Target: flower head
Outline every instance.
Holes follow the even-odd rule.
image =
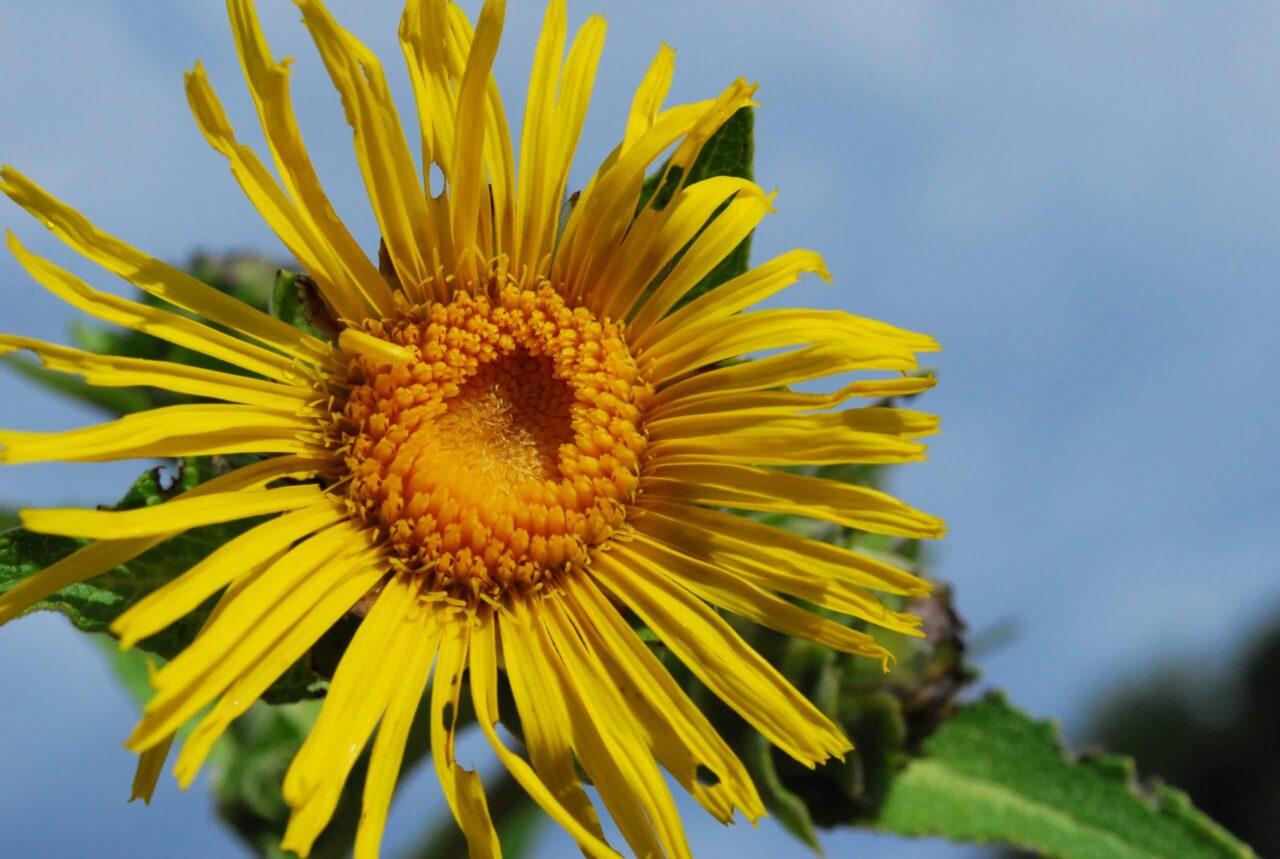
[[[912,634],[918,619],[886,608],[870,591],[922,595],[928,584],[886,563],[722,510],[784,512],[895,536],[938,537],[942,522],[879,492],[775,467],[920,460],[936,419],[914,411],[846,402],[923,391],[933,381],[908,374],[932,339],[837,311],[749,310],[809,272],[828,277],[816,253],[788,252],[686,303],[681,300],[772,211],[772,196],[744,178],[686,179],[704,144],[755,92],[740,79],[710,101],[664,108],[674,54],[663,45],[636,93],[622,138],[562,219],[568,176],[605,36],[601,18],[587,20],[568,47],[563,0],[552,0],[537,46],[517,158],[492,70],[506,4],[487,1],[476,25],[444,0],[410,0],[399,28],[421,121],[419,171],[378,61],[314,0],[298,2],[353,127],[356,156],[382,237],[376,259],[338,221],[310,163],[290,103],[288,65],[272,57],[250,0],[228,0],[233,31],[277,175],[237,138],[199,64],[187,77],[187,93],[200,128],[268,223],[311,277],[336,336],[327,342],[244,305],[102,231],[15,170],[4,168],[2,190],[77,251],[176,309],[137,303],[99,291],[9,239],[10,248],[37,281],[84,312],[218,358],[240,373],[95,354],[2,334],[0,350],[31,349],[49,366],[106,386],[149,385],[208,400],[132,414],[111,423],[62,433],[0,432],[5,463],[251,453],[259,457],[160,506],[128,511],[24,510],[26,528],[95,540],[0,598],[0,624],[62,587],[103,573],[190,527],[269,516],[130,608],[112,627],[127,648],[222,594],[196,640],[152,677],[156,693],[127,745],[142,754],[136,792],[148,796],[178,728],[200,716],[176,761],[179,782],[189,784],[219,735],[331,626],[358,606],[364,616],[333,677],[322,713],[287,774],[283,791],[294,812],[283,846],[305,856],[332,813],[356,757],[373,740],[356,855],[375,857],[411,722],[426,693],[435,768],[474,857],[499,854],[479,777],[454,759],[455,720],[464,694],[498,757],[529,794],[592,856],[613,855],[574,763],[578,761],[632,849],[641,856],[689,854],[663,768],[721,822],[765,812],[744,767],[633,629],[642,622],[709,688],[784,752],[810,767],[851,748],[839,730],[740,638],[715,609],[846,652],[890,658],[869,634],[811,611],[806,604]],[[789,385],[857,370],[898,372],[853,382],[831,394],[793,393]],[[642,197],[645,177],[666,153],[661,196]],[[500,719],[519,724],[525,755],[509,747],[496,730]],[[515,712],[499,713],[498,682],[509,683]]]

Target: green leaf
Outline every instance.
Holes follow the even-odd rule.
[[[64,615],[80,631],[106,634],[112,621],[147,594],[181,574],[217,548],[263,520],[259,518],[197,528],[174,537],[102,575],[68,587],[33,606],[31,611],[50,610]],[[83,540],[38,534],[18,527],[0,534],[0,595],[86,544]],[[208,479],[226,468],[226,460],[219,458],[187,458],[176,472],[159,467],[142,473],[115,509],[127,509],[158,504]],[[192,641],[214,604],[213,598],[192,613],[138,644],[139,649],[164,659],[172,658]],[[291,667],[264,697],[273,701],[288,701],[315,696],[316,676],[304,661]]]
[[[1011,708],[1001,696],[994,695],[962,710],[924,744],[923,751],[895,780],[882,807],[871,822],[876,828],[910,836],[941,836],[955,841],[1008,843],[1052,856],[1086,859],[1215,859],[1254,857],[1253,852],[1194,808],[1184,793],[1162,784],[1139,785],[1130,760],[1114,756],[1074,759],[1066,755],[1054,725],[1034,720]]]

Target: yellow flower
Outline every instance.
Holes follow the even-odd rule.
[[[637,90],[622,138],[561,223],[562,202],[606,29],[598,16],[581,26],[567,53],[564,0],[552,0],[537,47],[519,146],[519,178],[503,105],[491,74],[506,4],[489,0],[475,25],[444,0],[409,0],[400,28],[420,118],[422,164],[438,166],[442,187],[417,170],[378,61],[314,0],[298,2],[354,130],[355,152],[383,240],[374,263],[335,215],[307,156],[290,103],[288,65],[272,57],[249,0],[228,0],[236,42],[278,177],[238,140],[199,64],[186,78],[197,123],[262,215],[309,274],[340,332],[332,345],[244,305],[105,233],[13,169],[4,168],[2,190],[75,250],[185,314],[99,292],[9,238],[10,249],[38,282],[82,311],[232,363],[243,375],[156,361],[99,355],[7,335],[0,350],[31,349],[49,366],[106,386],[148,385],[216,402],[162,407],[70,433],[0,432],[4,463],[252,453],[265,456],[156,507],[125,511],[24,510],[27,529],[95,540],[0,598],[0,624],[57,590],[104,572],[193,527],[276,513],[129,609],[112,626],[127,648],[222,592],[216,609],[192,645],[153,675],[155,693],[127,746],[142,754],[135,791],[148,798],[177,729],[205,710],[175,763],[181,785],[189,785],[217,737],[353,606],[369,607],[332,680],[323,710],[283,783],[293,815],[282,846],[305,856],[332,813],[349,771],[375,731],[356,854],[375,857],[413,715],[428,686],[433,758],[446,798],[476,857],[500,853],[478,774],[458,766],[452,746],[465,676],[479,726],[511,775],[592,856],[614,856],[577,772],[579,761],[632,850],[641,856],[689,855],[663,768],[718,820],[761,817],[764,808],[742,764],[632,629],[632,617],[648,626],[695,676],[782,750],[809,767],[851,749],[841,732],[743,641],[712,607],[847,652],[890,658],[871,636],[801,607],[793,599],[905,633],[918,633],[918,619],[884,607],[870,591],[920,596],[929,585],[883,562],[728,513],[720,508],[795,514],[889,535],[939,537],[943,523],[879,492],[769,467],[921,460],[934,416],[885,407],[839,408],[852,399],[922,392],[933,380],[907,375],[932,339],[838,311],[746,310],[810,272],[828,277],[816,253],[787,252],[681,307],[680,300],[770,212],[772,197],[744,178],[682,182],[703,144],[755,91],[740,79],[712,100],[664,109],[674,53],[663,45]],[[856,370],[893,371],[825,394],[793,393],[786,386]],[[637,209],[646,172],[668,151],[672,197]],[[505,744],[495,725],[518,714],[527,758]],[[498,713],[499,675],[509,683],[517,713]]]

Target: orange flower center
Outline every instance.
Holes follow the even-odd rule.
[[[380,532],[396,569],[423,578],[423,591],[474,603],[477,598],[495,601],[511,590],[525,594],[541,589],[559,573],[588,561],[590,550],[608,539],[624,522],[637,488],[639,467],[646,444],[641,422],[643,401],[650,393],[623,341],[618,324],[597,320],[587,309],[570,307],[545,283],[538,288],[492,287],[489,295],[456,294],[450,303],[408,308],[394,320],[365,323],[365,333],[402,349],[393,355],[377,348],[348,352],[345,403],[336,408],[333,436],[351,478],[345,492],[351,512]]]

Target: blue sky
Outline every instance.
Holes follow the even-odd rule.
[[[779,190],[778,211],[758,232],[757,260],[798,245],[824,252],[837,283],[798,286],[786,300],[848,309],[938,336],[941,385],[921,402],[945,421],[929,462],[902,469],[895,486],[911,502],[948,518],[952,535],[936,552],[936,573],[955,584],[961,610],[977,635],[1013,622],[1017,635],[984,658],[986,678],[1034,713],[1060,716],[1078,738],[1089,704],[1163,654],[1210,673],[1231,662],[1241,642],[1280,608],[1275,587],[1280,458],[1270,441],[1280,420],[1277,273],[1280,269],[1280,53],[1280,8],[1248,3],[951,3],[569,2],[573,21],[604,11],[611,29],[576,172],[579,182],[615,142],[633,87],[662,39],[678,49],[674,100],[705,98],[739,74],[759,81],[758,180]],[[220,4],[10,0],[0,38],[0,155],[119,235],[166,259],[181,260],[196,248],[282,251],[196,130],[182,96],[181,73],[200,57],[245,141],[259,140]],[[164,786],[153,808],[123,807],[132,762],[119,747],[135,715],[92,649],[56,618],[33,618],[0,630],[6,692],[0,699],[0,830],[19,855],[170,856],[234,856],[235,848],[210,823],[207,793]],[[371,246],[376,241],[337,99],[289,2],[259,0],[274,50],[297,57],[294,91],[309,146],[339,210]],[[27,466],[0,471],[0,502],[93,503],[114,499],[137,465]],[[0,258],[5,331],[62,340],[71,315]],[[72,427],[93,418],[5,374],[0,381],[0,425],[23,429]],[[395,2],[331,2],[334,12],[384,58],[394,89],[408,93],[395,42]],[[510,115],[518,117],[541,3],[514,3],[498,71]],[[693,838],[717,852],[775,856],[789,844],[771,825],[724,834],[713,824],[696,826]],[[0,221],[33,248],[113,289],[110,277],[77,262],[7,200]],[[393,840],[407,838],[421,810],[436,807],[429,779],[416,778],[393,814]],[[828,853],[886,848],[875,836],[835,834]],[[540,855],[562,856],[568,841],[549,835]],[[916,846],[898,846],[894,855],[924,855]]]

